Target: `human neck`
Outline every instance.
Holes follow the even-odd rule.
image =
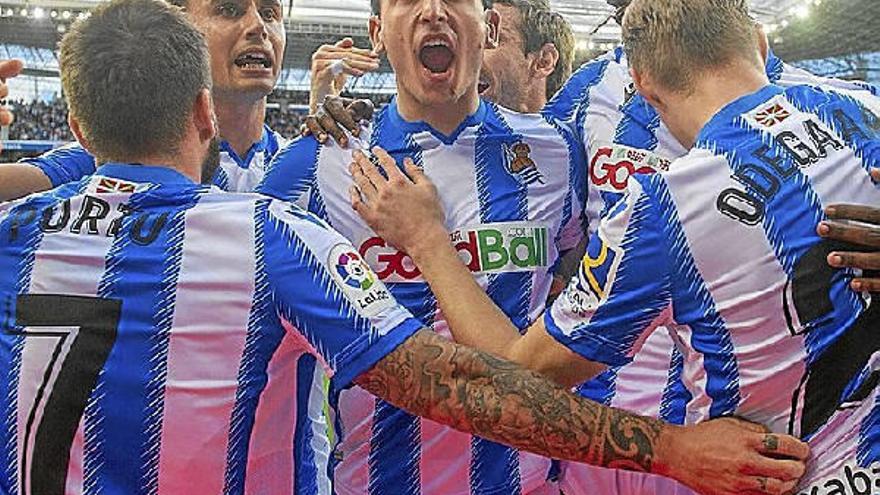
[[[737,99],[756,92],[771,83],[765,73],[751,66],[744,67],[745,64],[738,64],[718,71],[704,74],[696,83],[692,92],[671,98],[668,103],[676,109],[677,121],[674,125],[677,129],[676,136],[687,149],[693,148],[699,134],[708,122],[723,108]]]
[[[199,183],[201,180],[201,172],[202,160],[192,152],[182,151],[186,147],[182,146],[182,150],[175,155],[161,154],[139,156],[129,157],[122,161],[126,163],[160,167],[172,169],[182,174],[194,182]]]
[[[398,87],[397,107],[400,115],[404,120],[411,122],[423,121],[444,135],[451,135],[468,116],[476,112],[479,107],[479,96],[475,88],[461,97],[440,104],[426,105],[419,102],[412,95]]]
[[[529,89],[521,106],[517,111],[524,113],[538,113],[547,105],[547,98],[546,94],[547,88],[547,83],[546,78],[544,79],[535,80],[533,84],[529,85]]]
[[[215,110],[221,138],[233,149],[238,156],[245,156],[255,142],[259,142],[262,138],[266,112],[266,102],[265,98],[253,101],[225,97],[215,93],[214,99],[215,103]]]

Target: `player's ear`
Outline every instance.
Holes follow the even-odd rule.
[[[501,15],[495,10],[490,8],[484,11],[484,20],[486,24],[486,49],[494,49],[499,46],[500,38],[500,29]]]
[[[85,138],[83,134],[80,126],[78,121],[72,112],[68,112],[68,123],[71,130],[77,142],[86,150],[91,152],[89,144]]]
[[[200,141],[209,141],[217,135],[216,120],[211,94],[208,89],[202,89],[198,95],[194,103],[192,112],[193,118],[193,124],[198,132]]]
[[[764,30],[762,25],[758,24],[757,25],[756,33],[758,46],[760,54],[762,65],[766,65],[769,53],[769,41],[765,31]]]
[[[660,110],[663,108],[664,102],[656,90],[657,89],[653,79],[649,74],[644,74],[635,70],[630,67],[630,71],[634,84],[635,88],[642,97],[652,106],[656,109]]]
[[[556,69],[559,59],[559,53],[554,43],[545,43],[539,50],[534,53],[534,57],[531,64],[532,71],[538,78],[546,78],[553,74]]]
[[[380,54],[384,52],[385,47],[383,37],[381,19],[379,15],[372,15],[369,20],[369,33],[374,53]]]

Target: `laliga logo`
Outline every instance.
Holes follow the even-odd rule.
[[[336,270],[345,284],[353,288],[365,291],[371,288],[375,282],[369,269],[359,255],[353,252],[348,252],[340,255],[337,263]]]

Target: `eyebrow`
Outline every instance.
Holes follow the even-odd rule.
[[[266,5],[273,7],[282,8],[282,4],[280,0],[261,0],[261,4],[265,6]]]

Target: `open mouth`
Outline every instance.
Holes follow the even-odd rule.
[[[482,79],[480,79],[478,83],[478,91],[481,95],[485,93],[491,86],[489,82]]]
[[[452,64],[454,59],[454,53],[450,48],[447,42],[443,40],[433,40],[426,43],[419,51],[419,58],[423,66],[429,71],[434,74],[442,74],[448,71]]]
[[[272,68],[273,64],[271,59],[264,53],[259,51],[249,51],[235,59],[234,64],[240,68],[249,69],[267,69]]]

